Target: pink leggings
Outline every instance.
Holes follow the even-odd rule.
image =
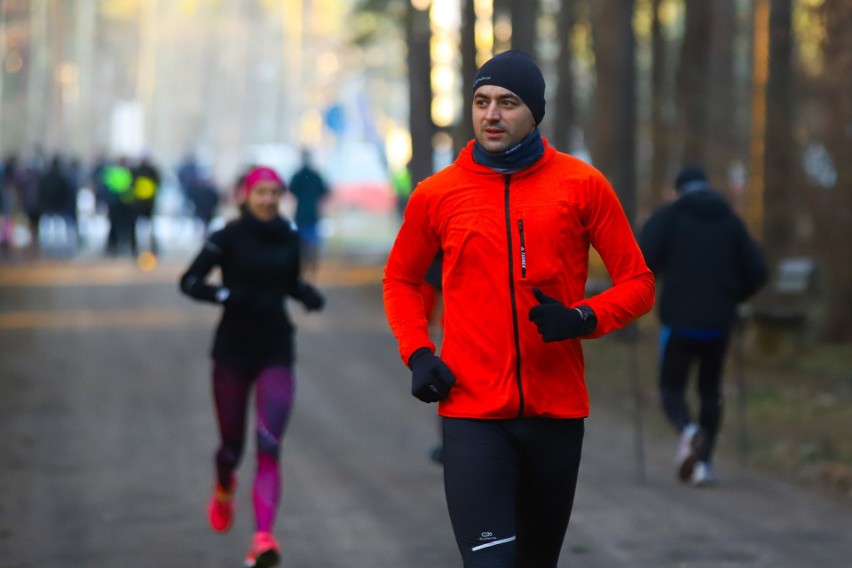
[[[253,501],[257,531],[272,531],[280,497],[281,483],[279,465],[280,445],[289,417],[294,395],[294,382],[291,369],[283,365],[248,367],[213,360],[213,391],[221,442],[215,456],[218,481],[223,488],[230,488],[233,473],[238,467],[244,448],[249,399],[252,387],[255,386],[256,420],[257,465],[253,485]]]

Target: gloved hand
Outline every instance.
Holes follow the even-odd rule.
[[[422,401],[428,403],[436,402],[446,397],[456,381],[456,377],[447,365],[427,348],[420,348],[413,353],[409,360],[409,366],[412,371],[412,395]]]
[[[554,342],[589,334],[594,331],[597,321],[593,311],[585,305],[580,308],[570,308],[565,306],[557,300],[546,295],[539,288],[533,288],[533,292],[540,305],[531,308],[528,319],[535,324],[545,343]]]
[[[324,307],[325,301],[324,297],[316,288],[311,285],[306,283],[302,283],[297,295],[295,296],[305,307],[309,311],[319,311]]]

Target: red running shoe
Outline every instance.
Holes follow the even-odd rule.
[[[251,547],[246,556],[244,564],[246,568],[270,568],[278,565],[280,560],[280,547],[273,535],[269,532],[256,532],[253,537]]]
[[[234,495],[236,492],[236,480],[233,476],[230,490],[225,490],[217,481],[214,492],[209,501],[207,510],[209,523],[212,529],[217,532],[222,533],[226,532],[230,529],[233,522],[234,512]]]

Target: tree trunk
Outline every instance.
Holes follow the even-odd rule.
[[[800,234],[798,219],[800,201],[798,197],[800,177],[797,165],[799,153],[793,135],[795,109],[793,97],[793,67],[792,0],[771,0],[769,30],[769,71],[766,98],[765,171],[764,210],[764,243],[773,262],[784,256],[800,253],[804,244]]]
[[[681,163],[686,164],[695,164],[706,166],[707,157],[706,152],[708,133],[707,94],[709,83],[708,77],[711,31],[712,5],[704,0],[686,0],[685,26],[677,84],[678,88],[678,109],[683,152]]]
[[[461,48],[462,103],[462,111],[459,119],[453,130],[454,156],[464,147],[471,138],[472,133],[470,120],[472,107],[472,85],[477,71],[476,58],[475,28],[476,18],[474,6],[474,0],[462,0]]]
[[[820,249],[823,253],[832,297],[827,333],[829,338],[838,341],[848,341],[852,336],[852,249],[849,245],[852,241],[852,162],[849,158],[852,154],[852,59],[852,36],[849,32],[852,26],[852,4],[838,0],[827,0],[822,8],[827,29],[827,39],[824,51],[825,60],[824,93],[825,114],[828,118],[827,123],[826,145],[836,170],[836,183],[829,191],[819,190],[824,197],[826,213],[816,227],[820,235]]]
[[[493,0],[493,27],[494,31],[493,46],[493,53],[498,54],[511,48],[511,38],[506,39],[500,32],[500,26],[507,23],[511,26],[511,0]]]
[[[48,0],[34,0],[30,3],[31,51],[27,73],[27,147],[39,146],[44,145],[48,122],[46,118],[48,114],[45,110],[51,108],[51,97],[53,92],[51,79],[48,28]]]
[[[597,102],[595,138],[593,145],[593,156],[595,163],[609,180],[618,194],[628,218],[633,222],[636,212],[636,82],[635,59],[635,35],[632,27],[634,4],[633,0],[602,0],[595,5],[598,10],[593,31],[594,35],[597,78],[595,98]],[[614,23],[615,33],[611,33]]]
[[[521,50],[531,55],[535,55],[535,47],[536,25],[539,4],[538,0],[510,0],[512,33],[511,44],[512,48]]]
[[[5,112],[4,105],[5,101],[4,92],[4,79],[6,72],[5,68],[7,59],[6,32],[6,17],[4,8],[0,1],[0,62],[3,62],[3,66],[0,69],[0,156],[5,157],[7,149],[4,143],[4,116]],[[2,191],[3,187],[0,187],[0,191]]]
[[[93,81],[96,55],[97,5],[97,0],[78,0],[75,21],[75,27],[76,33],[74,55],[78,71],[78,111],[73,119],[72,127],[74,134],[75,148],[84,155],[91,155],[95,149],[95,128],[93,107],[95,96],[95,86]]]
[[[418,11],[409,2],[406,33],[408,45],[408,53],[407,58],[410,84],[409,93],[409,122],[412,144],[412,156],[409,168],[413,186],[433,174],[433,156],[432,139],[434,132],[434,126],[431,116],[431,105],[432,95],[430,74],[431,70],[430,43],[431,35],[428,11]]]
[[[737,109],[743,108],[738,99],[736,88],[737,82],[734,78],[734,41],[736,36],[735,15],[735,0],[716,0],[711,5],[713,23],[710,44],[707,96],[708,133],[706,155],[706,164],[707,172],[714,186],[723,191],[728,189],[728,174],[734,160],[746,153],[741,143],[740,133]]]
[[[661,0],[653,0],[652,36],[651,119],[652,155],[651,162],[650,193],[652,209],[662,201],[665,189],[673,173],[670,163],[672,127],[676,114],[672,112],[674,104],[670,87],[668,57],[668,51],[659,16]]]
[[[637,206],[636,167],[637,102],[636,95],[636,42],[633,28],[634,0],[622,0],[619,4],[617,27],[619,42],[617,62],[617,73],[622,81],[622,87],[618,91],[616,143],[615,150],[619,160],[613,183],[621,199],[622,204],[629,220],[633,222],[636,218]]]
[[[611,19],[617,0],[601,0],[591,6],[591,14],[595,70],[596,74],[594,92],[592,99],[594,106],[594,126],[588,132],[593,163],[605,174],[611,175],[614,161],[610,155],[614,146],[616,96],[618,87],[618,79],[614,74],[614,67],[616,63],[616,34],[610,32]]]
[[[552,142],[556,148],[566,152],[572,152],[576,150],[573,143],[573,137],[576,127],[576,107],[574,101],[573,52],[571,42],[572,33],[576,18],[574,10],[574,2],[570,0],[562,0],[559,15],[557,37],[561,38],[557,60],[557,87],[553,102],[556,108],[554,114]]]

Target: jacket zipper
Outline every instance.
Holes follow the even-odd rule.
[[[512,228],[510,210],[510,181],[511,177],[508,173],[505,177],[505,198],[504,202],[507,237],[508,255],[508,271],[510,295],[513,323],[513,328],[516,358],[515,370],[516,374],[516,381],[519,394],[519,399],[518,418],[523,417],[524,413],[524,394],[521,376],[521,356],[517,305],[515,297],[514,268],[514,256],[512,244]],[[524,247],[522,241],[521,247],[522,253]]]
[[[526,278],[527,267],[525,241],[523,221],[522,219],[518,219],[518,224],[520,247],[521,275],[522,278]]]

